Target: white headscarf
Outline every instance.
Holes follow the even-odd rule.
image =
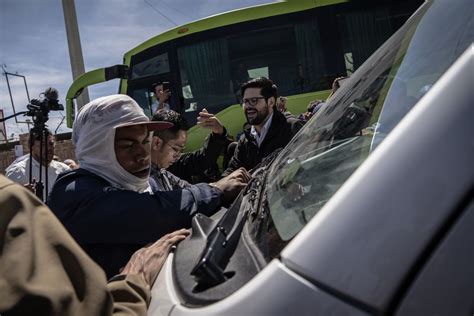
[[[133,125],[146,124],[150,131],[172,127],[172,123],[158,122],[151,122],[143,112],[142,108],[131,98],[126,95],[112,95],[93,100],[82,108],[78,114],[73,125],[72,140],[76,147],[76,155],[81,167],[102,177],[108,181],[114,187],[140,192],[145,192],[148,188],[148,178],[140,178],[135,176],[124,169],[117,160],[114,147],[115,135],[116,128]]]

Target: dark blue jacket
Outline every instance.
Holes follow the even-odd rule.
[[[155,241],[164,235],[180,228],[190,227],[192,216],[198,212],[209,215],[213,214],[220,204],[221,191],[206,184],[199,184],[187,189],[163,192],[158,192],[153,195],[114,188],[104,179],[84,169],[79,169],[61,174],[57,179],[48,200],[48,205],[70,233],[84,249],[105,271],[109,278],[118,273],[120,268],[124,266],[135,251],[147,244]]]

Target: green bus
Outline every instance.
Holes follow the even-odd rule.
[[[181,113],[194,125],[199,110],[204,108],[218,116],[231,135],[236,135],[242,128],[245,118],[240,106],[240,86],[243,81],[259,76],[270,77],[278,86],[279,94],[288,98],[287,109],[294,114],[304,112],[310,100],[327,98],[334,77],[349,75],[361,65],[367,57],[401,26],[423,1],[414,0],[288,0],[231,11],[209,17],[171,29],[148,40],[124,54],[123,64],[87,72],[75,80],[69,89],[66,98],[68,127],[72,127],[75,111],[74,101],[84,87],[113,79],[120,79],[118,92],[129,95],[137,101],[147,114],[151,115],[151,105],[154,99],[151,87],[154,82],[169,81],[172,93],[170,102],[171,108]],[[200,147],[208,131],[195,125],[189,131],[186,150],[193,150]]]

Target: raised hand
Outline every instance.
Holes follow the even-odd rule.
[[[223,134],[224,132],[224,128],[221,122],[220,121],[214,114],[208,113],[208,111],[204,108],[199,114],[197,119],[198,123],[197,124],[202,127],[205,128],[210,129],[213,133],[218,134]]]

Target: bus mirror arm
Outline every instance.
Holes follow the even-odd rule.
[[[129,79],[129,67],[125,65],[115,65],[110,67],[93,70],[83,74],[79,77],[75,79],[74,83],[70,87],[66,96],[66,106],[67,126],[71,128],[74,118],[75,114],[75,110],[73,100],[77,98],[83,91],[89,85],[111,80],[114,79]]]
[[[113,65],[115,66],[108,67],[104,69],[105,76],[105,80],[108,81],[110,80],[119,78],[120,79],[128,79],[129,77],[129,67],[126,65]]]

